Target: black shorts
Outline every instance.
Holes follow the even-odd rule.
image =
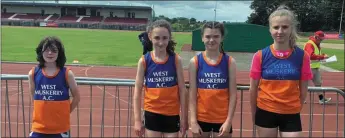
[[[199,121],[198,122],[198,123],[203,132],[215,132],[219,133],[219,130],[223,124],[221,123],[210,123]],[[233,132],[232,127],[231,125],[230,130],[229,134],[230,133],[231,134]]]
[[[180,129],[180,119],[179,115],[172,116],[168,116],[155,113],[147,111],[145,111],[144,114],[144,125],[146,129],[159,132],[166,133],[174,133],[179,131]]]
[[[257,107],[256,113],[255,116],[255,124],[258,126],[265,128],[275,128],[279,127],[279,131],[284,132],[297,132],[302,131],[302,127],[301,122],[300,113],[294,114],[279,114],[263,110]]]
[[[35,132],[30,132],[29,137],[32,138],[48,138],[46,137],[51,138],[67,138],[65,137],[69,138],[70,136],[69,132],[67,132],[56,134],[46,134]]]

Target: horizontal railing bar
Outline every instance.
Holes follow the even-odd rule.
[[[125,79],[109,78],[105,78],[87,77],[76,77],[77,84],[82,85],[96,85],[115,86],[134,86],[135,84],[135,80],[133,79]],[[341,95],[342,95],[345,100],[345,92],[344,92],[339,89],[331,87],[308,87],[308,91],[312,92],[335,91]],[[28,75],[7,74],[1,74],[1,80],[26,80],[28,79]],[[249,86],[237,86],[237,90],[249,90]],[[186,87],[189,88],[189,82],[186,82]]]
[[[88,77],[75,77],[76,80],[81,80],[98,81],[111,81],[128,82],[135,82],[135,80],[131,79],[125,79],[109,78],[104,78]],[[28,80],[28,75],[23,75],[7,74],[1,74],[1,79],[4,80]]]

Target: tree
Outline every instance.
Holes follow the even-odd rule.
[[[190,24],[195,24],[196,23],[196,19],[194,18],[190,18]]]
[[[321,30],[332,31],[336,31],[339,27],[341,8],[342,4],[342,0],[292,0],[288,1],[280,0],[272,0],[268,1],[264,0],[254,0],[249,7],[255,11],[249,15],[246,23],[256,24],[261,25],[268,26],[268,20],[269,16],[273,11],[277,9],[278,6],[283,4],[289,7],[295,14],[298,21],[298,30],[303,32]]]

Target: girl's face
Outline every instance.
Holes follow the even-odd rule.
[[[45,61],[45,62],[50,63],[55,62],[57,60],[58,54],[58,48],[55,46],[51,46],[53,47],[44,48],[42,48],[46,50],[43,51],[43,57]]]
[[[170,34],[168,30],[169,29],[167,29],[163,27],[157,27],[153,29],[149,34],[149,38],[151,41],[155,50],[160,51],[166,51],[166,49],[168,45],[170,38]]]
[[[210,28],[205,28],[204,31],[203,35],[202,40],[204,43],[206,50],[210,50],[214,51],[215,50],[219,50],[219,46],[221,42],[222,41],[223,41],[222,35],[219,29],[217,28],[212,29]]]
[[[289,41],[292,30],[291,25],[291,20],[286,16],[276,16],[271,19],[270,32],[272,37],[276,43],[285,43]]]

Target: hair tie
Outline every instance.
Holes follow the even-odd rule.
[[[283,5],[282,5],[278,7],[277,10],[290,10],[287,6]]]

